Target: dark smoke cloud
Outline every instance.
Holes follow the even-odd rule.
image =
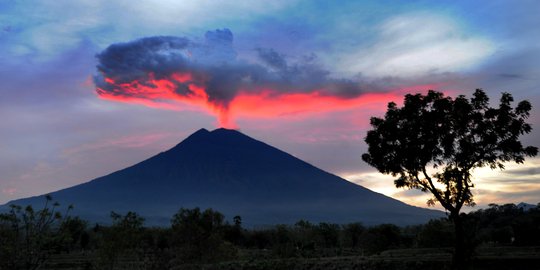
[[[287,69],[287,63],[284,57],[284,55],[280,54],[274,50],[273,49],[265,48],[257,48],[258,55],[261,60],[266,64],[271,67],[276,69],[282,71]]]
[[[324,95],[346,97],[356,97],[364,91],[357,82],[346,79],[339,79],[331,78],[329,72],[313,62],[316,56],[310,55],[297,63],[289,64],[285,56],[269,48],[260,48],[256,49],[260,63],[248,63],[237,58],[237,54],[233,47],[233,33],[227,29],[206,32],[204,41],[199,42],[183,37],[163,36],[147,37],[125,43],[112,44],[97,56],[99,63],[97,67],[98,72],[94,79],[98,93],[122,97],[150,98],[134,91],[127,91],[118,85],[135,82],[148,87],[158,87],[153,83],[153,79],[168,79],[174,73],[190,73],[193,78],[188,82],[173,81],[176,95],[187,96],[193,94],[187,84],[194,84],[204,88],[210,102],[227,109],[229,102],[237,96],[240,91],[250,94],[257,94],[263,91],[271,90],[272,94],[307,93],[316,91]]]

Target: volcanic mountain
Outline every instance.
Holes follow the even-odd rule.
[[[301,219],[317,222],[327,222],[338,223],[359,222],[366,224],[392,223],[401,225],[422,223],[434,218],[443,216],[442,212],[412,206],[370,190],[324,171],[286,153],[234,130],[218,129],[211,132],[202,128],[171,149],[132,166],[82,184],[51,193],[54,200],[65,206],[73,203],[77,216],[96,222],[108,222],[110,211],[120,212],[135,211],[147,219],[147,224],[158,225],[168,225],[172,215],[182,208],[212,208],[221,212],[229,219],[238,214],[246,224],[252,226],[278,224],[291,224]],[[44,203],[43,195],[14,201],[7,204],[30,205],[38,207]]]

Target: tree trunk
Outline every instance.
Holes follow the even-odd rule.
[[[452,261],[452,269],[457,270],[463,270],[468,269],[467,260],[468,255],[467,248],[465,244],[465,235],[463,226],[462,217],[457,213],[452,213],[450,216],[453,222],[455,231],[455,236],[454,251]]]

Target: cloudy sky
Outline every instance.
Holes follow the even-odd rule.
[[[530,118],[534,131],[522,138],[527,145],[540,146],[540,22],[538,1],[253,1],[152,1],[92,0],[74,1],[0,1],[0,191],[0,204],[18,198],[46,193],[81,183],[133,164],[170,148],[199,128],[213,129],[220,126],[239,129],[246,134],[277,147],[328,171],[382,193],[419,206],[425,206],[426,196],[419,192],[395,189],[392,177],[380,175],[360,159],[367,147],[363,141],[371,116],[382,116],[389,101],[401,102],[404,94],[436,89],[452,96],[471,93],[477,88],[485,89],[495,105],[501,92],[510,92],[518,100],[528,99],[534,107]],[[508,164],[506,171],[483,169],[475,171],[475,196],[480,207],[492,203],[540,202],[540,158],[533,158],[520,165]]]

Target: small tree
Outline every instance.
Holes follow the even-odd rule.
[[[64,214],[60,213],[57,209],[59,205],[57,202],[53,203],[51,195],[45,195],[45,205],[40,210],[36,210],[30,205],[23,207],[16,205],[10,205],[10,210],[6,213],[0,213],[0,269],[37,269],[43,266],[53,253],[57,252],[62,249],[66,235],[62,229],[62,225],[69,217],[69,212],[73,206],[68,207]]]
[[[213,262],[232,257],[236,251],[232,245],[224,242],[224,215],[210,208],[203,211],[198,208],[191,209],[181,208],[173,217],[171,221],[172,229],[172,237],[173,247],[177,252],[177,257],[181,263],[190,263]]]
[[[353,249],[357,249],[359,246],[359,240],[362,234],[366,229],[361,223],[351,223],[349,224],[343,225],[343,236],[344,234],[343,240],[345,244],[345,246],[349,247]]]
[[[130,211],[124,215],[119,214],[113,211],[110,215],[112,220],[112,224],[110,227],[102,229],[102,238],[98,249],[97,266],[100,269],[115,269],[120,261],[121,257],[136,258],[142,261],[142,239],[144,231],[144,227],[143,227],[145,219],[135,212]]]
[[[77,250],[83,250],[88,246],[89,236],[87,232],[87,221],[82,220],[78,217],[67,217],[60,225],[59,229],[64,235],[64,239],[63,250],[67,252],[71,252]]]
[[[419,189],[425,192],[429,192],[434,196],[426,202],[432,207],[437,201],[449,212],[449,216],[454,224],[456,237],[453,267],[458,269],[465,268],[466,256],[461,210],[464,205],[474,206],[472,190],[473,186],[471,173],[473,169],[488,166],[493,169],[497,168],[504,169],[504,162],[512,161],[523,163],[525,156],[537,156],[538,148],[530,146],[524,147],[519,140],[519,136],[528,133],[533,129],[526,121],[532,106],[528,101],[522,101],[514,108],[512,107],[513,97],[508,93],[503,93],[498,108],[489,107],[489,99],[483,90],[477,89],[469,100],[463,94],[454,99],[436,91],[430,90],[427,95],[418,94],[405,96],[403,107],[399,108],[394,102],[390,102],[384,118],[371,117],[371,122],[373,129],[368,132],[365,140],[369,147],[368,152],[362,156],[363,160],[383,173],[399,177],[394,181],[397,188]]]

